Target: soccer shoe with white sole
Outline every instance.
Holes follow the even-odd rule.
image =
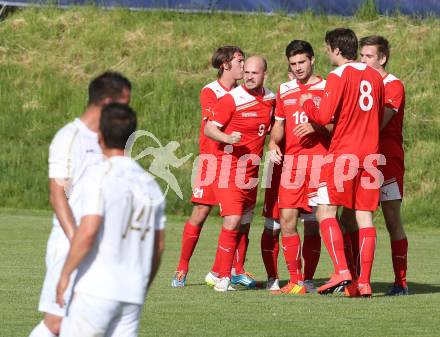
[[[328,281],[323,285],[318,288],[317,291],[320,294],[328,294],[333,293],[336,288],[340,286],[344,286],[349,284],[352,282],[352,278],[350,273],[348,270],[338,274],[332,274],[330,280]]]
[[[231,281],[230,283],[230,281],[229,277],[222,277],[213,287],[215,291],[220,292],[224,292],[229,291]]]
[[[388,296],[402,296],[409,295],[408,288],[409,287],[403,287],[395,285],[393,285],[386,294]]]
[[[185,287],[186,283],[186,273],[183,271],[176,271],[176,272],[172,280],[171,286],[174,288]]]
[[[237,285],[242,285],[249,288],[255,288],[256,286],[256,281],[254,276],[247,272],[245,272],[241,274],[232,275],[231,282],[232,284]]]
[[[205,277],[205,281],[206,285],[211,286],[213,287],[219,280],[220,282],[220,278],[214,274],[214,273],[210,271]]]
[[[279,283],[279,279],[269,278],[267,281],[266,288],[267,290],[272,291],[278,291],[280,290]]]
[[[317,291],[315,286],[313,280],[305,280],[304,283],[305,288],[306,286],[307,293],[316,293],[316,291]]]
[[[341,285],[334,289],[333,293],[342,294],[346,293],[345,292],[345,288],[346,286]]]
[[[276,294],[285,294],[302,295],[306,294],[307,291],[305,286],[300,281],[299,283],[289,282],[288,284],[283,287],[278,291],[274,291],[271,293]]]

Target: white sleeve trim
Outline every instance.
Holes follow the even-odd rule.
[[[281,117],[276,116],[275,115],[275,120],[283,121],[286,119]]]
[[[219,122],[212,120],[211,121],[212,123],[217,126],[221,128],[222,126],[223,128],[223,124],[220,124]]]

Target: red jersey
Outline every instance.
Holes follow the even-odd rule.
[[[275,119],[285,121],[285,154],[294,156],[320,154],[325,155],[327,152],[326,146],[329,142],[329,138],[317,132],[308,135],[304,137],[299,137],[294,134],[294,130],[298,124],[308,123],[308,117],[300,105],[299,100],[302,94],[311,93],[313,96],[313,102],[319,107],[322,95],[323,95],[326,81],[319,77],[319,81],[312,84],[305,85],[296,80],[285,83],[280,86],[277,96],[277,100],[275,114]],[[307,163],[308,167],[311,167],[312,159],[310,158]]]
[[[204,130],[207,120],[211,116],[212,112],[212,108],[216,105],[220,98],[230,91],[223,86],[222,86],[220,82],[217,80],[208,84],[201,90],[200,95],[200,103],[202,110],[202,116],[199,137],[199,150],[200,154],[210,154],[215,153],[217,146],[217,142],[204,135]]]
[[[383,130],[380,132],[380,147],[381,153],[387,157],[398,157],[403,159],[404,155],[403,146],[403,136],[402,134],[405,102],[405,93],[403,83],[398,78],[388,73],[383,79],[385,90],[385,107],[395,110],[395,113]]]
[[[379,153],[379,137],[380,123],[383,117],[384,99],[384,87],[382,78],[376,70],[364,64],[356,62],[348,62],[329,73],[319,110],[314,104],[312,100],[306,100],[303,107],[310,119],[322,125],[328,124],[334,116],[335,125],[332,138],[328,152],[336,157],[345,154],[355,155],[359,160],[359,167],[363,167],[363,161],[367,155]]]
[[[233,144],[231,167],[229,178],[229,187],[234,186],[236,172],[238,160],[244,155],[255,154],[261,159],[266,135],[269,129],[273,112],[275,105],[275,95],[267,89],[263,87],[261,95],[255,96],[249,93],[244,86],[239,86],[231,91],[219,100],[218,104],[213,109],[213,114],[209,119],[219,126],[224,133],[229,134],[236,131],[241,133],[241,137],[240,142]],[[255,164],[244,162],[241,164],[247,164],[246,169],[246,178],[254,177],[258,177],[259,163]],[[228,144],[218,143],[217,155],[218,159],[218,171],[219,173],[222,156],[225,155],[225,146],[231,146]]]

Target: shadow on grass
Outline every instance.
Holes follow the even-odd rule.
[[[411,295],[440,293],[440,285],[420,283],[414,282],[408,282],[409,294]],[[392,284],[391,282],[373,282],[371,286],[375,295],[378,296],[385,296]],[[233,285],[235,289],[239,291],[256,290],[266,290],[267,281],[257,281],[257,288],[247,288],[243,286],[237,285],[239,286]],[[203,281],[199,283],[189,283],[184,287],[192,287],[207,286]],[[327,279],[320,278],[314,280],[315,286],[318,287],[325,283]],[[289,280],[280,280],[280,288],[287,284]]]
[[[412,282],[408,282],[409,295],[425,294],[429,294],[440,293],[440,285],[436,284],[432,284]],[[392,282],[374,282],[370,284],[374,293],[379,295],[379,297],[382,292],[383,295],[387,293],[392,285]],[[325,283],[328,279],[315,279],[314,282],[317,287]],[[284,285],[284,280],[283,283]]]

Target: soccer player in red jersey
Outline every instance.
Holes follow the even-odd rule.
[[[212,66],[218,70],[218,79],[208,84],[201,90],[200,97],[200,102],[202,110],[202,115],[199,138],[199,144],[200,158],[198,166],[198,171],[192,197],[193,209],[190,217],[185,224],[182,236],[182,245],[180,259],[174,276],[172,282],[172,287],[181,287],[185,286],[190,260],[198,241],[203,225],[213,206],[217,204],[213,189],[213,184],[209,182],[210,176],[215,176],[216,172],[216,164],[213,169],[208,165],[210,161],[202,159],[214,156],[218,143],[205,136],[204,131],[205,126],[211,113],[211,110],[221,97],[237,86],[237,81],[241,80],[243,76],[244,54],[240,48],[235,46],[224,46],[217,49],[212,58]],[[212,268],[216,270],[216,262]]]
[[[301,211],[312,212],[312,206],[316,206],[312,199],[316,199],[317,182],[311,182],[313,155],[321,155],[322,157],[326,154],[329,134],[325,128],[309,123],[308,118],[299,103],[299,99],[303,93],[311,93],[318,106],[326,83],[323,79],[313,74],[314,54],[312,46],[307,41],[295,40],[286,47],[286,55],[297,79],[281,84],[277,96],[275,116],[276,120],[272,130],[269,145],[273,161],[280,166],[284,154],[283,170],[279,192],[279,202],[283,252],[290,275],[290,282],[281,289],[280,293],[293,294],[304,294],[306,290],[301,262],[301,244],[297,229],[297,221]],[[321,239],[319,235],[319,225],[310,213],[304,222],[305,242],[307,239],[307,249],[303,250],[305,262],[309,264],[308,269],[308,281],[313,286],[312,280],[319,258]],[[285,149],[283,154],[279,145],[285,139]],[[302,126],[295,135],[294,131],[298,125]]]
[[[217,253],[220,269],[220,281],[215,284],[214,289],[218,291],[228,291],[231,281],[231,270],[235,251],[239,243],[241,235],[239,229],[244,226],[248,227],[251,221],[256,200],[258,181],[258,173],[266,135],[270,126],[275,102],[275,95],[263,86],[267,68],[267,64],[264,58],[257,56],[253,56],[246,60],[244,67],[244,84],[234,89],[222,98],[214,108],[205,129],[205,135],[219,142],[217,153],[217,171],[215,192],[223,219],[223,226],[219,238]]]
[[[261,253],[267,276],[266,289],[270,291],[276,291],[280,290],[279,284],[278,273],[279,238],[281,227],[279,221],[278,193],[282,170],[282,165],[274,165],[271,163],[266,174],[266,185],[262,216],[265,217],[265,222],[260,243]],[[295,79],[295,75],[288,63],[287,71],[289,80],[291,81]],[[280,148],[284,149],[284,144],[282,144]],[[274,118],[271,122],[274,123]]]
[[[360,39],[360,49],[361,61],[379,72],[383,79],[385,91],[385,106],[379,141],[381,153],[386,157],[386,165],[381,166],[380,169],[384,177],[384,182],[380,190],[380,201],[385,221],[390,237],[393,268],[395,275],[395,281],[387,295],[408,295],[408,289],[406,279],[408,243],[401,218],[400,211],[403,194],[404,160],[403,139],[402,133],[405,101],[405,92],[403,84],[398,78],[387,72],[385,68],[390,56],[389,42],[383,37],[374,35]],[[349,226],[348,231],[352,237],[357,235],[356,223],[352,214],[351,210],[344,209],[342,223]],[[355,255],[359,247],[354,247]]]
[[[334,273],[326,284],[318,288],[318,293],[325,294],[332,292],[338,287],[352,283],[352,277],[347,265],[342,234],[337,218],[338,205],[355,210],[356,219],[359,226],[359,241],[363,243],[360,253],[360,274],[352,292],[367,297],[371,296],[370,278],[376,243],[376,232],[373,222],[373,213],[377,208],[379,200],[380,174],[376,165],[384,163],[379,153],[379,134],[384,106],[384,87],[382,78],[376,70],[362,63],[356,62],[358,43],[355,33],[351,29],[339,28],[326,33],[325,39],[329,59],[337,68],[328,75],[323,97],[319,109],[314,103],[310,94],[301,96],[300,102],[310,119],[321,125],[327,124],[333,117],[335,124],[328,154],[324,160],[320,184],[318,190],[318,204],[317,217],[320,224],[321,234],[334,266]]]

